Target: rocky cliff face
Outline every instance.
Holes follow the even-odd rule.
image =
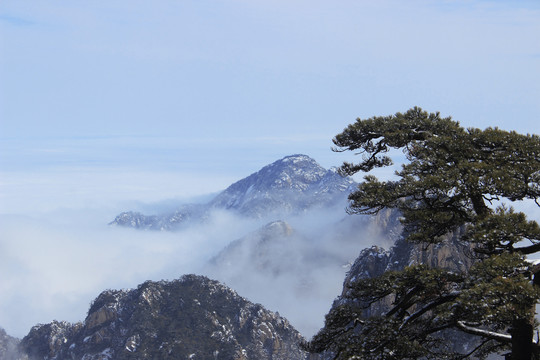
[[[281,218],[285,215],[298,214],[311,210],[331,206],[341,202],[345,208],[347,196],[355,185],[353,179],[341,177],[335,170],[327,170],[322,167],[313,159],[305,155],[292,155],[279,160],[263,168],[257,172],[231,185],[207,204],[181,205],[175,212],[158,215],[147,215],[130,211],[120,214],[109,224],[148,230],[173,230],[192,221],[202,221],[213,210],[224,210],[231,211],[242,216],[253,218],[276,217]]]
[[[396,237],[394,245],[388,250],[378,246],[374,246],[363,250],[355,261],[347,275],[344,282],[344,292],[348,288],[351,283],[361,278],[370,278],[382,275],[385,271],[392,270],[401,270],[408,266],[416,264],[425,264],[431,267],[438,267],[458,271],[465,271],[472,265],[471,250],[468,245],[458,240],[461,235],[459,230],[454,233],[448,234],[446,240],[439,244],[425,247],[421,244],[415,244],[409,243],[399,236],[400,230],[400,226],[396,217],[388,223],[387,230],[389,233]],[[381,216],[388,216],[386,213]]]
[[[99,295],[92,304],[84,323],[72,324],[57,322],[35,326],[21,342],[20,346],[30,359],[82,359],[86,360],[123,359],[225,359],[229,360],[268,359],[306,359],[307,355],[298,345],[304,339],[284,318],[244,299],[226,286],[202,276],[187,275],[176,281],[145,282],[133,290],[108,290]]]
[[[458,271],[466,271],[472,265],[471,248],[459,240],[461,236],[461,230],[448,234],[442,243],[425,247],[424,245],[408,243],[401,235],[401,227],[397,210],[386,210],[379,213],[374,221],[382,226],[383,232],[395,243],[388,251],[378,245],[362,250],[345,277],[342,293],[334,302],[332,307],[336,308],[353,300],[351,293],[354,283],[360,279],[377,277],[390,270],[402,270],[407,266],[418,264],[425,264],[431,267],[438,267]],[[464,353],[478,345],[480,338],[453,330],[445,330],[444,335],[446,339],[453,339],[454,350]],[[367,308],[363,310],[362,317],[376,316],[386,312],[391,308],[393,299],[388,297],[372,304]],[[320,355],[326,359],[332,359],[332,354],[325,353]]]
[[[336,300],[333,306],[340,305],[350,290],[353,283],[359,279],[364,278],[373,278],[381,275],[385,272],[391,270],[401,270],[410,265],[419,264],[426,264],[432,267],[440,267],[460,271],[464,270],[470,266],[472,261],[467,255],[468,251],[467,247],[456,240],[455,237],[451,237],[447,243],[429,247],[425,249],[420,245],[412,245],[400,238],[391,249],[387,250],[378,246],[374,246],[363,250],[353,264],[344,281],[343,290],[340,297]],[[375,303],[364,311],[364,316],[367,317],[382,313],[388,310],[391,304],[391,298]]]

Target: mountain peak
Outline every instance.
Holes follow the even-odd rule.
[[[295,154],[287,156],[279,160],[275,161],[275,163],[284,162],[290,162],[294,163],[303,162],[309,162],[318,165],[316,161],[312,158],[307,155],[301,154]]]
[[[349,191],[354,182],[350,178],[342,177],[334,171],[325,169],[309,156],[301,154],[287,156],[268,165],[247,177],[233,184],[215,198],[210,205],[215,208],[233,209],[243,214],[255,217],[261,217],[268,214],[277,212],[286,213],[298,213],[314,207],[327,206],[342,200]]]
[[[286,222],[281,220],[277,220],[269,223],[264,226],[263,231],[266,233],[275,234],[281,236],[288,236],[292,234],[293,230],[291,226]]]
[[[326,174],[327,170],[322,167],[313,159],[306,155],[297,154],[285,157],[271,164],[264,167],[259,171],[247,178],[253,180],[260,180],[260,184],[269,188],[291,188],[299,190],[305,190],[309,185],[318,181]]]
[[[183,359],[285,359],[304,360],[307,355],[299,346],[303,339],[287,320],[257,304],[252,303],[221,283],[203,276],[185,275],[180,279],[172,281],[148,281],[131,290],[106,290],[92,304],[84,323],[73,325],[61,321],[36,327],[21,341],[22,349],[36,358],[73,359]]]
[[[350,177],[342,177],[333,169],[327,170],[320,165],[312,158],[303,154],[293,154],[285,157],[265,166],[251,175],[232,184],[207,204],[191,205],[183,205],[174,213],[158,215],[146,215],[134,212],[123,212],[109,224],[143,229],[164,230],[176,229],[191,220],[204,219],[212,209],[231,210],[241,215],[254,218],[273,217],[281,217],[290,214],[300,214],[312,209],[321,208],[339,204],[345,207],[347,197],[355,183]]]

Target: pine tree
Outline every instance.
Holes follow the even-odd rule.
[[[407,160],[396,173],[397,180],[381,181],[369,173],[350,197],[349,212],[355,214],[376,214],[384,208],[394,208],[400,212],[403,225],[403,236],[408,241],[428,246],[444,242],[449,233],[461,228],[461,241],[470,244],[474,265],[465,272],[416,265],[397,271],[388,272],[377,278],[356,280],[347,291],[347,297],[326,316],[325,326],[307,346],[313,352],[329,351],[337,359],[459,359],[484,356],[493,352],[509,351],[508,358],[515,360],[538,359],[540,346],[533,338],[535,306],[540,298],[540,267],[527,260],[527,256],[540,251],[540,226],[506,203],[530,199],[540,206],[540,138],[536,135],[524,135],[495,128],[479,129],[461,127],[458,121],[416,108],[390,116],[359,119],[334,138],[335,151],[355,151],[363,156],[359,163],[345,163],[340,167],[341,174],[350,175],[392,165],[389,150],[400,149]],[[454,352],[446,335],[450,330],[478,336],[483,340],[466,354]],[[386,299],[392,303],[387,312],[370,317],[361,316],[370,305]]]

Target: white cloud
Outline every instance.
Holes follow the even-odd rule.
[[[223,214],[212,219],[211,223],[180,232],[146,232],[107,226],[99,212],[70,210],[34,217],[0,215],[0,271],[2,278],[0,285],[0,325],[13,335],[24,336],[33,325],[57,320],[78,321],[84,319],[89,303],[102,291],[108,288],[126,288],[133,287],[146,280],[175,279],[186,273],[198,273],[201,266],[230,240],[241,236],[241,232],[253,230],[255,226]]]
[[[257,249],[248,244],[251,250],[238,253],[232,269],[208,267],[208,261],[231,242],[257,230],[271,219],[250,220],[239,218],[226,212],[215,212],[205,223],[176,232],[141,231],[106,226],[114,215],[102,209],[65,209],[33,216],[11,215],[0,215],[0,273],[3,279],[0,285],[0,324],[12,335],[23,337],[32,325],[56,320],[79,321],[84,319],[89,303],[102,291],[109,288],[131,288],[146,280],[175,279],[186,273],[206,274],[229,285],[243,296],[285,316],[306,336],[311,336],[323,325],[324,317],[335,297],[339,294],[346,269],[344,265],[352,261],[362,248],[378,241],[379,236],[367,227],[363,233],[345,223],[336,224],[345,214],[343,206],[333,209],[324,210],[288,220],[299,236],[275,241]],[[270,268],[256,265],[259,259],[268,260]],[[252,258],[250,251],[259,251],[261,258]]]

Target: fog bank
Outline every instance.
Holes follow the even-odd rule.
[[[189,273],[203,274],[223,282],[251,301],[260,303],[288,318],[294,326],[306,336],[311,336],[323,325],[324,317],[334,299],[340,292],[348,262],[353,261],[360,250],[374,241],[374,233],[352,234],[347,225],[341,224],[341,239],[333,239],[331,233],[337,230],[336,224],[346,214],[342,208],[289,219],[295,235],[290,238],[278,238],[263,247],[247,243],[260,253],[255,257],[251,251],[238,251],[234,267],[227,271],[209,266],[209,261],[233,241],[254,233],[270,219],[244,219],[223,211],[213,213],[206,222],[175,232],[146,231],[106,226],[115,214],[97,210],[61,210],[37,216],[0,215],[0,271],[3,279],[0,283],[0,324],[12,336],[23,337],[36,323],[47,323],[53,320],[80,321],[84,320],[89,304],[101,291],[111,288],[132,288],[147,280],[171,280]],[[275,271],[253,265],[262,258],[268,260]]]

